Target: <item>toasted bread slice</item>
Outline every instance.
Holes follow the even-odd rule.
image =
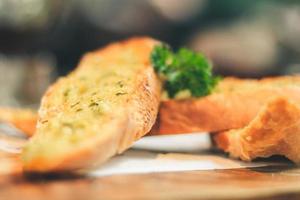
[[[219,83],[212,94],[198,99],[176,100],[168,100],[162,101],[157,122],[151,132],[151,134],[170,134],[196,132],[215,132],[244,127],[255,117],[263,105],[265,105],[272,97],[280,95],[286,96],[289,98],[300,101],[300,76],[282,76],[284,77],[271,78],[267,78],[259,80],[251,79],[226,78]]]
[[[39,119],[36,133],[25,147],[22,156],[25,171],[33,171],[42,172],[72,170],[91,168],[102,163],[115,154],[121,153],[132,145],[132,143],[147,133],[155,122],[159,107],[161,84],[154,71],[150,61],[150,54],[153,48],[158,42],[150,38],[140,37],[112,44],[100,50],[86,54],[81,61],[77,69],[67,76],[58,80],[54,85],[50,87],[44,96],[39,111]]]
[[[250,161],[256,158],[263,157],[268,157],[274,155],[282,155],[296,163],[300,163],[300,108],[299,104],[285,97],[276,97],[268,102],[261,110],[258,114],[246,127],[239,129],[227,131],[215,134],[213,137],[217,147],[229,153],[231,157],[238,158],[246,161]]]
[[[0,108],[0,121],[14,125],[15,127],[19,129],[28,136],[32,136],[34,134],[36,127],[37,118],[37,114],[33,111],[28,109],[5,108]]]

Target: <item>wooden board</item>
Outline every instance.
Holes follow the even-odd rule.
[[[292,166],[284,167],[267,167],[247,169],[218,170],[196,171],[172,173],[157,173],[133,175],[120,175],[97,178],[91,178],[82,176],[62,175],[58,175],[36,176],[37,175],[26,176],[19,174],[2,175],[0,179],[0,199],[3,200],[28,200],[35,200],[39,199],[52,200],[59,200],[66,199],[79,200],[120,199],[124,200],[131,199],[137,200],[144,199],[283,199],[300,199],[300,170]]]
[[[219,170],[209,170],[182,172],[156,173],[128,175],[118,175],[102,177],[97,178],[84,176],[65,174],[57,175],[28,175],[22,173],[22,166],[17,154],[7,153],[0,151],[0,200],[63,200],[67,199],[74,200],[97,200],[101,199],[108,200],[119,199],[124,200],[159,199],[164,200],[175,199],[175,200],[206,199],[300,199],[300,168],[285,160],[275,158],[275,163],[279,161],[285,165],[254,168]]]

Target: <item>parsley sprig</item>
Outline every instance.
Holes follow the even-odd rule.
[[[161,45],[154,48],[151,54],[151,60],[155,70],[163,81],[164,83],[164,88],[168,93],[169,97],[174,98],[179,91],[189,90],[192,96],[197,97],[208,95],[212,90],[217,83],[220,78],[215,76],[212,73],[212,65],[204,55],[200,53],[196,53],[192,51],[185,48],[180,48],[177,52],[173,52],[167,45]]]

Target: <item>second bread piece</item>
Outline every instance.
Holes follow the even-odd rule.
[[[239,158],[246,161],[250,161],[256,158],[263,157],[268,157],[274,155],[283,155],[296,163],[300,163],[300,107],[294,101],[284,97],[276,97],[271,100],[263,107],[259,113],[246,127],[239,129],[222,132],[213,135],[214,140],[219,148],[229,153],[231,157]]]
[[[25,170],[42,172],[83,169],[90,168],[102,163],[112,156],[122,152],[131,146],[133,142],[147,133],[155,122],[159,105],[161,84],[156,75],[150,62],[150,54],[153,48],[158,42],[150,38],[134,38],[129,40],[112,44],[100,50],[85,55],[76,70],[66,77],[59,80],[49,89],[42,99],[36,133],[25,148],[22,157]]]
[[[181,100],[168,100],[162,101],[157,122],[154,128],[152,129],[151,134],[172,134],[179,133],[202,132],[217,132],[237,128],[241,128],[247,125],[257,114],[262,107],[274,96],[285,96],[296,101],[300,101],[300,76],[280,76],[282,77],[266,78],[260,80],[250,79],[226,78],[219,83],[212,94],[200,98]]]
[[[32,136],[34,134],[36,126],[37,116],[35,112],[31,110],[27,109],[9,108],[0,108],[0,122],[11,124],[17,128],[21,131],[28,136]]]

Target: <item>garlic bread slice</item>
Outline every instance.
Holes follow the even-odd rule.
[[[52,86],[48,90],[44,96],[39,111],[39,118],[36,132],[22,152],[23,164],[25,171],[43,172],[73,170],[92,168],[102,163],[112,156],[122,152],[130,147],[132,143],[147,133],[155,122],[158,110],[160,98],[161,84],[154,71],[150,59],[151,50],[159,43],[151,38],[141,37],[111,44],[100,50],[86,54],[80,62],[78,67],[66,77],[61,78]]]

